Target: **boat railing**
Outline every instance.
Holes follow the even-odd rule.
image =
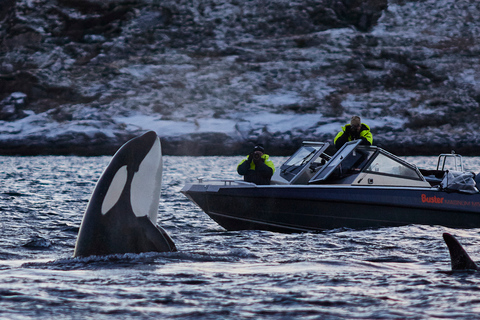
[[[452,150],[453,151],[449,154],[441,154],[438,156],[437,169],[438,170],[444,171],[448,169],[449,170],[457,171],[462,172],[464,171],[463,160],[462,156],[458,154],[457,154]],[[451,163],[452,161],[453,159],[453,164]]]
[[[206,179],[202,177],[200,177],[196,179],[199,181],[197,182],[202,184],[206,182],[213,182],[222,184],[227,185],[235,185],[233,184],[240,185],[251,185],[255,186],[255,184],[253,183],[239,180],[229,179]]]

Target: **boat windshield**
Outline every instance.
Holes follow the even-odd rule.
[[[328,147],[328,143],[316,143],[318,144],[304,145],[290,158],[281,166],[280,171],[280,176],[290,182],[298,175],[311,163],[316,160],[321,153]]]
[[[410,167],[405,163],[400,162],[396,159],[391,158],[387,155],[380,153],[370,164],[364,171],[396,176],[400,176],[404,178],[417,179],[421,179],[417,171],[414,167]]]
[[[331,159],[308,183],[321,183],[327,181],[337,180],[363,172],[369,174],[374,174],[377,176],[387,176],[397,178],[413,180],[424,180],[416,167],[391,154],[380,148],[364,146],[360,146],[358,141],[353,141],[345,144]],[[379,183],[386,183],[380,179],[374,179]]]
[[[331,158],[331,160],[308,182],[313,183],[323,181],[330,177],[334,177],[338,178],[349,172],[347,171],[356,171],[360,172],[364,165],[371,155],[371,153],[367,151],[356,150],[357,146],[360,144],[361,140],[354,141],[348,142]]]

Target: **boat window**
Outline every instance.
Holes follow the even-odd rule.
[[[358,148],[348,155],[342,163],[342,165],[346,171],[346,173],[357,173],[361,171],[365,166],[368,161],[375,152],[377,150],[368,149],[364,149]]]
[[[311,161],[315,160],[322,151],[328,147],[328,144],[319,144],[317,145],[309,145],[303,146],[289,159],[281,166],[280,171],[280,176],[286,180],[290,181],[296,176],[303,171],[303,170]]]
[[[348,173],[355,165],[365,164],[365,160],[367,160],[369,156],[369,153],[363,150],[360,152],[355,148],[360,144],[361,140],[355,140],[357,141],[347,142],[330,160],[309,182],[312,183],[325,180],[330,177],[338,177]]]
[[[332,157],[325,153],[322,153],[311,163],[310,168],[311,169],[315,171],[316,171],[327,163],[331,158]]]
[[[366,170],[372,172],[386,174],[390,175],[401,176],[405,178],[416,179],[421,179],[415,169],[411,167],[409,167],[402,163],[388,156],[383,154],[379,154]]]

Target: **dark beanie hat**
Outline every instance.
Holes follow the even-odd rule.
[[[265,150],[262,144],[258,144],[254,147],[253,152],[257,151],[261,151],[263,154],[265,151]]]

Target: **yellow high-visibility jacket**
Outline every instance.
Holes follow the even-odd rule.
[[[370,131],[370,127],[364,123],[361,123],[361,129],[357,137],[352,134],[351,125],[347,124],[343,126],[341,131],[337,134],[334,140],[335,148],[340,149],[346,142],[361,139],[362,139],[362,145],[372,145],[373,141],[373,137]]]
[[[263,154],[261,158],[264,160],[260,162],[258,166],[256,166],[253,160],[252,156],[248,156],[248,158],[244,159],[239,163],[237,167],[237,171],[239,174],[244,176],[244,181],[251,182],[260,185],[270,184],[271,177],[275,171],[274,163],[269,159],[269,155]]]

